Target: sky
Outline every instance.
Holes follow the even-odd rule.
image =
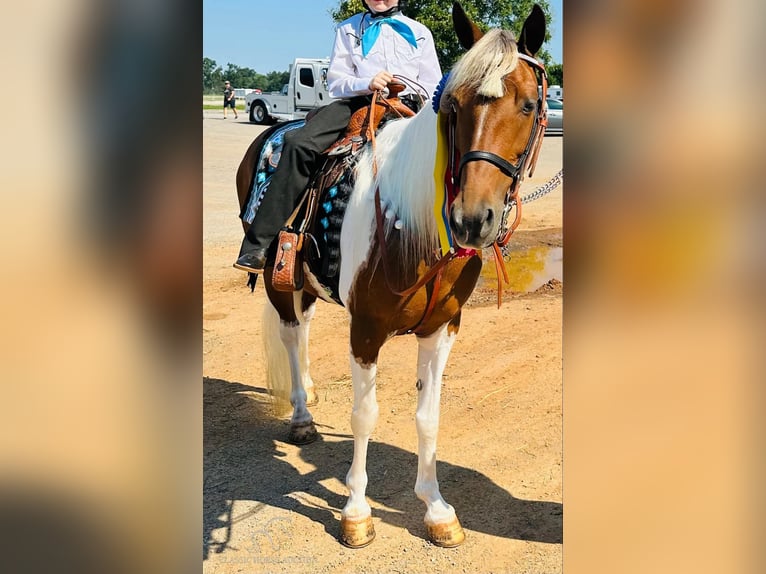
[[[203,0],[203,57],[211,58],[224,69],[231,63],[238,66],[251,68],[260,73],[265,74],[271,71],[286,71],[290,63],[297,57],[318,58],[331,56],[335,25],[329,12],[340,3],[335,0]],[[562,63],[562,0],[549,0],[553,18],[550,42],[545,45],[555,63]]]

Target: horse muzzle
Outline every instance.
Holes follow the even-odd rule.
[[[489,247],[496,239],[502,212],[489,205],[484,204],[470,210],[465,209],[457,200],[451,207],[449,219],[454,241],[461,247],[465,248],[478,249]]]

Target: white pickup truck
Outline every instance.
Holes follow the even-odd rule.
[[[281,93],[261,94],[251,93],[245,96],[246,108],[250,121],[259,124],[265,124],[274,121],[284,121],[303,118],[312,110],[323,106],[333,101],[327,90],[327,72],[329,65],[329,59],[315,59],[297,58],[290,66],[288,83],[283,88]]]

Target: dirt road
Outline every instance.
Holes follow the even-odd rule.
[[[553,573],[562,571],[562,368],[561,339],[562,283],[549,278],[560,274],[563,186],[541,200],[526,205],[510,267],[517,281],[499,311],[496,307],[496,290],[489,275],[469,301],[444,377],[437,468],[442,494],[455,508],[466,531],[466,543],[455,549],[440,549],[427,542],[422,520],[425,508],[413,492],[417,467],[414,415],[416,400],[415,375],[417,344],[413,337],[400,337],[387,343],[381,352],[377,382],[380,416],[368,452],[368,494],[378,538],[366,549],[350,550],[337,543],[338,521],[346,497],[345,476],[351,462],[352,440],[349,420],[352,400],[345,309],[319,301],[311,335],[311,371],[321,401],[312,411],[322,439],[302,448],[286,443],[286,420],[272,417],[261,364],[260,319],[266,296],[260,284],[252,295],[245,285],[246,275],[232,268],[242,238],[233,177],[245,150],[261,128],[230,117],[224,121],[220,111],[203,112],[204,183],[204,507],[203,556],[205,573],[347,573],[366,572]],[[535,176],[524,184],[522,195],[537,188],[561,168],[562,138],[546,137]]]

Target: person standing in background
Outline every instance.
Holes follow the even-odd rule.
[[[226,119],[227,107],[231,107],[234,114],[235,120],[238,116],[236,109],[236,98],[234,93],[234,89],[231,85],[229,81],[227,80],[224,85],[224,94],[223,111],[224,119]]]

